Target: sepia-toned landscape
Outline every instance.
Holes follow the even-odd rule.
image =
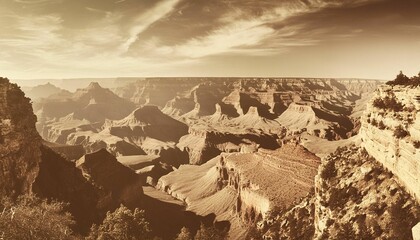
[[[245,239],[348,240],[359,239],[420,240],[420,72],[420,2],[413,0],[356,0],[334,1],[320,0],[274,1],[234,0],[230,1],[152,0],[0,0],[0,165],[0,239],[71,239],[132,240],[137,239],[200,240]]]

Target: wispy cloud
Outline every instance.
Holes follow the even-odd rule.
[[[123,51],[127,52],[133,43],[134,44],[137,40],[139,35],[151,25],[162,18],[173,10],[175,6],[180,0],[166,0],[157,3],[154,7],[150,9],[143,13],[141,13],[137,16],[134,19],[130,24],[129,35],[128,39],[123,43],[122,48]]]

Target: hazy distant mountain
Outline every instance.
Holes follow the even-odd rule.
[[[62,96],[71,94],[70,93],[70,92],[66,90],[61,89],[50,83],[46,83],[48,84],[40,85],[36,86],[32,88],[24,88],[25,94],[28,97],[32,99],[32,101],[35,101],[41,98],[47,98],[51,96],[52,95],[56,95],[60,94]]]

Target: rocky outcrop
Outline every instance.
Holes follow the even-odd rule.
[[[224,153],[200,166],[182,165],[179,169],[160,178],[157,187],[188,204],[188,210],[193,211],[199,215],[216,214],[216,219],[220,221],[228,221],[232,224],[230,234],[233,239],[244,239],[245,226],[250,226],[260,221],[264,222],[271,214],[279,209],[286,209],[309,192],[314,183],[314,179],[319,163],[319,159],[299,145],[287,144],[277,150],[260,150],[254,153]]]
[[[181,138],[177,146],[180,150],[188,153],[190,164],[202,164],[215,157],[222,152],[240,152],[242,149],[247,148],[251,149],[254,147],[258,148],[259,147],[269,149],[275,149],[280,146],[277,141],[278,137],[277,134],[268,134],[257,132],[245,132],[241,131],[237,133],[226,131],[222,132],[214,129],[210,129],[203,127],[194,127],[189,129],[189,134]]]
[[[289,134],[299,133],[304,131],[311,135],[331,140],[337,140],[348,137],[347,133],[351,132],[353,128],[353,124],[350,119],[341,114],[336,114],[330,113],[324,109],[319,105],[312,103],[293,103],[289,105],[288,109],[281,114],[276,120],[278,122],[282,125],[287,128]]]
[[[215,142],[211,140],[217,136],[217,133],[212,132],[205,129],[189,129],[189,134],[181,138],[177,146],[180,150],[188,153],[189,159],[189,163],[199,165],[204,163],[220,154],[221,152],[217,147]]]
[[[82,128],[87,125],[99,123],[103,124],[106,119],[115,120],[122,119],[135,109],[134,104],[117,96],[110,90],[102,87],[97,83],[93,82],[86,88],[82,89],[78,89],[75,93],[68,97],[56,98],[54,97],[42,99],[34,104],[34,109],[40,121],[37,124],[37,128],[43,138],[51,142],[65,143],[69,134],[73,132],[80,131],[78,128]]]
[[[0,83],[0,176],[0,195],[4,197],[16,197],[21,194],[35,194],[43,198],[69,203],[68,211],[75,217],[77,232],[86,233],[94,222],[99,222],[108,210],[112,210],[122,203],[138,202],[138,197],[142,196],[141,181],[137,182],[137,175],[128,168],[124,172],[117,169],[126,168],[115,160],[115,164],[109,164],[110,159],[105,157],[103,167],[95,165],[99,170],[92,169],[91,161],[95,163],[89,156],[84,160],[79,160],[79,166],[83,171],[75,167],[75,164],[42,144],[42,140],[35,128],[36,117],[33,113],[29,100],[15,84],[10,84],[8,80],[1,78]],[[107,178],[116,182],[117,186],[113,188],[105,181],[100,181]],[[105,173],[101,176],[98,171],[106,169],[122,175]],[[115,181],[112,177],[117,177],[123,181]]]
[[[162,112],[168,115],[176,117],[179,117],[187,113],[192,111],[195,107],[196,104],[191,100],[191,98],[177,96],[173,99],[167,102],[165,106],[162,110]]]
[[[411,193],[420,201],[420,161],[420,122],[420,89],[398,86],[393,87],[385,85],[377,90],[372,99],[368,104],[366,112],[362,117],[361,124],[360,135],[362,139],[362,146],[378,161],[397,176],[400,181],[407,189]]]
[[[188,126],[162,113],[157,106],[144,106],[137,109],[124,119],[117,121],[110,121],[106,122],[103,128],[109,129],[110,134],[123,138],[132,140],[131,141],[139,144],[144,138],[149,137],[164,142],[178,142],[180,138],[188,133]]]
[[[352,239],[412,239],[411,228],[420,220],[420,208],[415,199],[408,194],[404,187],[398,184],[397,177],[385,169],[364,150],[356,147],[338,150],[324,161],[316,178],[315,191],[315,239],[342,239],[346,237]]]
[[[268,239],[301,239],[305,240],[320,239],[413,239],[411,229],[418,221],[420,217],[420,207],[416,201],[397,180],[396,176],[386,170],[362,148],[354,146],[340,148],[334,153],[323,159],[322,163],[315,178],[315,189],[298,203],[283,211],[273,212],[266,222],[257,224],[258,233],[262,234],[257,238]]]
[[[44,145],[50,148],[55,152],[60,154],[70,161],[74,161],[80,158],[84,155],[86,154],[85,150],[82,145],[64,145],[47,142],[44,141]]]
[[[15,196],[25,193],[30,193],[34,182],[39,171],[39,164],[41,161],[41,139],[35,128],[36,117],[33,113],[30,99],[26,98],[20,88],[15,84],[11,84],[8,79],[0,78],[0,196]]]
[[[80,170],[75,167],[74,163],[67,160],[47,146],[41,146],[42,160],[39,166],[40,170],[33,187],[33,192],[38,196],[44,198],[57,200],[69,203],[68,211],[73,215],[76,221],[76,230],[82,232],[87,232],[90,228],[92,224],[101,221],[105,215],[106,211],[110,210],[118,206],[112,200],[109,193],[100,188],[100,186],[94,185],[85,178],[83,176]]]
[[[116,203],[121,203],[127,206],[137,206],[143,194],[142,185],[144,181],[134,171],[118,162],[116,158],[104,149],[102,149],[94,153],[88,154],[76,161],[76,167],[81,170],[82,174],[88,181],[104,190],[108,192],[111,202]]]
[[[257,153],[234,154],[223,156],[217,166],[219,173],[218,184],[234,189],[237,193],[237,201],[235,207],[237,214],[241,217],[244,222],[253,223],[267,218],[270,212],[276,209],[284,209],[290,207],[294,201],[298,200],[306,195],[314,185],[313,180],[320,162],[318,158],[299,145],[291,143],[282,146],[279,150],[272,151],[260,149]]]

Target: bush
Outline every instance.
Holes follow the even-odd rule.
[[[376,119],[372,119],[371,124],[373,126],[377,127],[378,125],[378,123]]]
[[[387,127],[386,126],[383,122],[384,121],[380,121],[378,124],[378,128],[381,130],[383,130]]]
[[[66,204],[59,202],[48,202],[33,196],[26,195],[18,197],[17,201],[12,201],[9,199],[2,199],[0,203],[0,208],[3,212],[0,212],[0,239],[73,239],[71,228],[74,224],[72,216],[68,213],[64,211]]]
[[[373,102],[373,106],[379,109],[388,110],[396,112],[399,112],[403,110],[404,106],[394,98],[396,97],[394,96],[391,97],[387,96],[384,99],[380,98],[376,98]]]
[[[222,231],[217,229],[213,226],[208,227],[203,224],[201,224],[200,228],[197,232],[194,239],[197,240],[223,240],[227,239],[227,231]]]
[[[420,74],[419,72],[418,76],[414,76],[411,78],[409,78],[400,71],[400,72],[396,77],[395,79],[386,83],[388,85],[394,86],[397,85],[407,86],[416,87],[420,86]]]
[[[400,125],[396,127],[394,131],[394,137],[395,137],[399,139],[405,138],[405,137],[409,136],[409,132],[406,130]]]
[[[181,230],[181,231],[177,236],[175,240],[193,240],[193,236],[189,230],[185,227],[184,226]]]
[[[321,170],[321,178],[325,179],[326,180],[330,179],[336,176],[336,172],[335,163],[333,160],[331,160],[326,163],[326,164]]]
[[[420,148],[420,141],[414,141],[413,144],[414,147],[418,149]]]
[[[92,240],[103,240],[114,239],[123,240],[142,239],[146,240],[148,239],[152,239],[151,230],[149,224],[145,219],[145,215],[143,210],[136,209],[132,211],[124,206],[122,205],[113,212],[108,212],[102,224],[98,226],[94,225],[92,226],[90,235],[86,238]]]

